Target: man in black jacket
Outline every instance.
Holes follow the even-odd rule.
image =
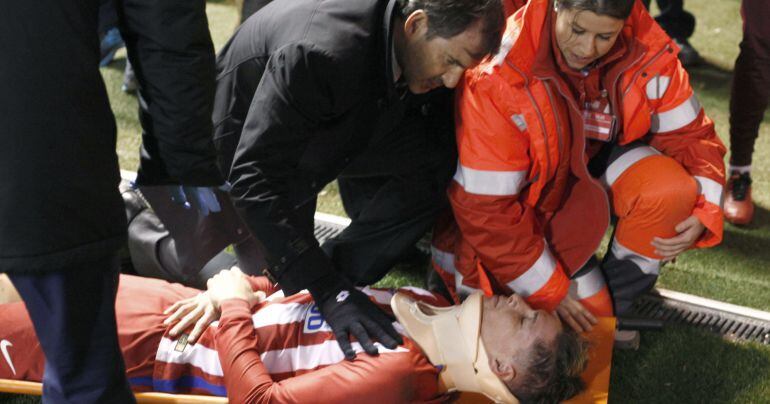
[[[43,0],[6,3],[0,13],[0,117],[2,125],[0,144],[0,272],[7,272],[26,304],[47,359],[44,381],[44,402],[67,403],[134,402],[126,381],[115,328],[114,301],[118,279],[118,248],[125,242],[126,222],[118,189],[119,173],[115,145],[116,127],[99,69],[99,42],[97,31],[98,0]],[[210,118],[214,86],[214,54],[202,0],[183,1],[123,0],[117,5],[121,29],[142,87],[142,122],[145,132],[139,179],[145,183],[162,184],[176,183],[204,187],[223,183],[214,158]]]
[[[352,285],[370,283],[382,277],[404,251],[412,246],[433,223],[453,167],[451,147],[441,147],[441,136],[453,137],[451,117],[437,115],[438,126],[431,123],[431,104],[414,97],[440,87],[453,88],[466,70],[498,47],[504,22],[500,0],[275,0],[249,18],[221,52],[217,61],[217,87],[214,110],[214,140],[219,150],[220,164],[232,184],[231,195],[240,217],[262,246],[269,272],[288,295],[307,288],[313,295],[348,359],[355,356],[348,339],[352,333],[370,354],[377,351],[372,338],[394,347],[398,336],[387,317]],[[340,236],[321,247],[312,232],[317,192],[337,177],[342,196],[353,223]]]
[[[265,268],[288,295],[309,288],[349,359],[355,356],[348,340],[353,333],[369,354],[377,351],[372,338],[392,347],[399,338],[389,319],[352,286],[377,282],[427,230],[445,205],[445,188],[456,164],[450,91],[429,91],[441,87],[454,88],[464,71],[498,48],[504,21],[500,0],[272,0],[247,19],[218,56],[214,115],[214,138],[222,171],[229,174],[236,211],[228,215],[228,201],[222,201],[221,211],[202,216],[175,210],[166,197],[151,188],[141,188],[170,232],[154,216],[135,202],[139,200],[126,191],[132,256],[138,273],[202,285],[205,276],[190,276],[190,272],[216,273],[221,255],[204,265],[225,244],[234,243],[241,268],[252,274]],[[336,177],[345,208],[352,221],[345,231],[320,247],[312,232],[317,193]]]

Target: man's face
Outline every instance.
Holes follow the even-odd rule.
[[[554,29],[557,43],[566,63],[572,68],[578,70],[583,68],[597,60],[608,53],[615,43],[624,25],[624,20],[604,15],[599,15],[590,11],[579,11],[567,9],[557,11],[556,21]]]
[[[483,37],[480,20],[472,24],[463,32],[451,38],[443,38],[438,36],[428,37],[428,23],[427,16],[421,9],[411,14],[404,23],[404,39],[402,48],[399,54],[399,63],[402,69],[402,73],[412,93],[421,94],[442,86],[453,88],[457,85],[465,70],[477,65],[484,56],[483,43]]]
[[[524,369],[528,356],[537,342],[543,342],[550,347],[556,343],[556,338],[562,331],[562,324],[555,315],[543,310],[534,310],[518,295],[506,296],[494,296],[490,298],[484,298],[481,331],[481,337],[490,361],[490,366],[504,381],[509,378],[521,377],[515,373]]]

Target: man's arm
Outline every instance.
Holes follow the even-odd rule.
[[[141,185],[181,184],[192,186],[218,186],[224,182],[216,165],[212,136],[211,118],[215,79],[214,51],[209,32],[204,0],[179,1],[124,0],[121,14],[121,31],[127,45],[128,53],[140,84],[140,120],[144,131],[137,183]]]
[[[321,131],[322,124],[346,112],[356,90],[337,78],[338,70],[345,68],[327,52],[305,43],[295,43],[278,50],[268,60],[261,82],[254,96],[244,124],[230,173],[231,193],[235,206],[253,234],[265,247],[270,271],[288,296],[306,288],[322,278],[337,278],[330,260],[321,250],[311,231],[307,231],[307,218],[298,217],[295,208],[304,201],[297,201],[296,192],[307,190],[310,196],[319,185],[298,183],[301,178],[299,164],[308,142]]]
[[[297,208],[313,200],[300,201],[298,195],[312,195],[320,190],[322,179],[307,179],[308,183],[298,183],[302,175],[299,162],[306,149],[309,140],[323,130],[325,125],[351,110],[359,97],[354,61],[341,62],[326,51],[307,43],[294,43],[277,50],[269,59],[259,87],[255,95],[245,122],[230,174],[234,204],[252,233],[265,246],[269,270],[286,294],[290,295],[306,288],[310,291],[348,358],[353,359],[356,354],[350,347],[349,336],[354,335],[371,355],[378,352],[371,339],[378,340],[388,347],[394,347],[401,339],[391,324],[391,320],[338,273],[312,233],[312,217],[299,217]]]
[[[278,382],[274,382],[260,358],[248,303],[244,300],[230,299],[221,303],[223,312],[215,338],[215,346],[220,358],[229,400],[240,403],[322,403],[401,402],[424,401],[438,396],[436,371],[423,355],[413,351],[383,353],[376,357],[362,356],[352,362],[345,361],[299,376]]]

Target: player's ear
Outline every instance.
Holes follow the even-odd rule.
[[[516,368],[511,361],[501,360],[501,359],[493,357],[489,359],[489,365],[494,374],[504,382],[508,382],[514,380],[517,374]]]

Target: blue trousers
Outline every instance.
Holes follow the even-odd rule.
[[[61,268],[52,272],[40,274],[9,274],[10,279],[23,299],[34,325],[35,330],[46,358],[43,382],[43,402],[60,404],[115,403],[136,403],[127,381],[124,362],[118,343],[115,315],[115,300],[118,284],[119,258],[115,253],[94,262]]]

